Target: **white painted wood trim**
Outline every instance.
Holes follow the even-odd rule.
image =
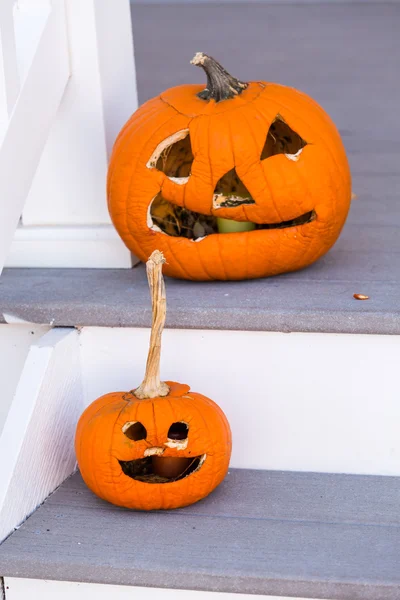
[[[6,267],[49,267],[72,268],[130,268],[138,259],[133,258],[123,245],[116,231],[112,225],[84,226],[60,226],[21,226],[17,228],[6,262]]]
[[[82,409],[83,396],[79,355],[78,331],[69,329],[53,329],[31,347],[20,378],[13,401],[6,420],[0,440],[0,540],[4,538],[30,514],[75,468],[75,456],[73,446],[76,423]]]
[[[47,18],[30,67],[12,113],[0,150],[0,273],[3,265],[18,223],[52,123],[64,91],[69,75],[69,67],[65,25],[65,17],[63,0],[53,0],[52,9]]]
[[[76,246],[63,250],[61,241],[56,245],[52,230],[22,233],[18,231],[7,264],[15,266],[61,267],[115,267],[128,268],[132,266],[131,254],[117,235],[106,234],[101,228],[112,223],[107,209],[106,184],[108,161],[114,141],[120,129],[138,106],[129,0],[115,0],[111,2],[99,2],[95,0],[65,0],[67,13],[68,33],[71,67],[71,77],[38,167],[22,216],[23,227],[52,227],[61,239],[81,238]],[[74,228],[84,227],[88,237],[85,241]],[[38,237],[47,240],[43,243],[37,243]]]
[[[2,0],[0,3],[0,140],[1,140],[5,130],[13,108],[19,93],[19,79],[15,39],[13,10],[15,4],[14,0]]]
[[[72,0],[51,0],[52,10],[48,11],[49,3],[43,0],[21,0],[21,16],[16,21],[17,31],[23,39],[17,39],[17,51],[7,36],[7,66],[19,62],[20,72],[26,72],[25,82],[8,126],[0,158],[0,198],[8,199],[0,206],[0,273],[8,250],[7,266],[130,268],[133,263],[131,254],[111,227],[106,198],[106,181],[108,161],[114,141],[120,129],[138,105],[129,0],[107,2]],[[30,56],[32,41],[36,43],[36,32],[30,33],[40,21],[38,16],[46,22],[31,65]],[[9,105],[16,99],[10,75],[10,90],[6,99],[8,119]],[[10,244],[22,212],[22,219],[11,249]],[[36,129],[25,122],[34,113]],[[71,77],[62,96],[71,69]],[[18,178],[14,169],[18,163]],[[23,226],[31,229],[22,232]]]
[[[0,436],[10,408],[30,347],[34,343],[49,330],[49,327],[31,324],[27,325],[21,324],[16,325],[0,324],[0,377],[1,385],[0,408]]]
[[[129,0],[113,0],[113,2],[100,2],[92,0],[95,9],[96,35],[98,46],[98,59],[101,88],[102,111],[103,115],[107,157],[110,157],[113,145],[120,130],[130,116],[138,107],[136,72],[130,7]]]
[[[29,71],[40,38],[47,19],[52,8],[52,0],[15,0],[14,15],[14,24],[18,69],[20,82],[23,83]]]
[[[256,600],[262,598],[266,600],[294,600],[287,597],[267,596],[240,594],[166,589],[94,584],[71,582],[9,578],[4,578],[6,600],[55,600],[98,600],[144,600]],[[302,597],[297,600],[308,600]]]
[[[383,475],[400,475],[400,438],[399,433],[400,411],[398,373],[398,358],[400,354],[400,336],[226,331],[168,330],[164,330],[161,365],[161,378],[190,384],[192,390],[205,394],[220,404],[231,424],[233,436],[232,467],[245,468]],[[81,334],[82,365],[86,404],[105,393],[117,390],[128,390],[138,385],[143,378],[150,331],[146,329],[84,327]]]

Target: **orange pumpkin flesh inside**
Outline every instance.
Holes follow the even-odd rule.
[[[130,119],[117,138],[111,158],[108,177],[108,204],[113,223],[127,246],[143,261],[156,248],[160,248],[166,257],[164,272],[170,276],[195,280],[240,279],[263,277],[300,269],[314,262],[329,250],[338,237],[348,214],[351,197],[351,179],[347,158],[339,133],[330,118],[316,102],[295,89],[267,82],[251,82],[233,96],[219,101],[201,98],[202,86],[186,85],[170,89],[142,106]],[[190,240],[174,221],[179,210],[194,214],[206,234]],[[218,233],[216,222],[218,218],[255,224],[255,230],[236,233]],[[163,203],[172,216],[162,229],[157,221],[156,205]]]
[[[224,478],[228,469],[231,452],[231,434],[229,424],[222,410],[211,400],[203,395],[191,392],[189,386],[173,382],[160,381],[160,366],[161,336],[165,321],[166,309],[166,297],[162,269],[165,259],[160,251],[154,251],[147,263],[147,273],[152,296],[153,318],[145,377],[141,385],[131,392],[116,392],[104,395],[92,403],[83,413],[78,422],[75,439],[76,454],[82,477],[89,488],[101,498],[111,503],[128,508],[146,510],[178,508],[194,503],[208,495]]]

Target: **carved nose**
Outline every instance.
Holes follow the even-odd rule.
[[[218,181],[213,194],[213,208],[234,207],[244,204],[255,204],[255,202],[246,186],[244,184],[240,179],[236,172],[235,167],[228,172]]]
[[[156,455],[161,456],[164,452],[164,448],[158,447],[150,447],[152,448],[147,448],[144,452],[144,456],[147,457]]]

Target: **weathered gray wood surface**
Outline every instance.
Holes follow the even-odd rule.
[[[305,273],[249,282],[227,283],[221,282],[201,284],[168,279],[166,284],[168,298],[167,327],[179,328],[354,333],[400,334],[400,283],[390,280],[385,282],[378,273],[377,280],[360,278],[360,270],[356,268],[358,279],[330,279],[333,270],[324,270],[321,264]],[[6,270],[0,279],[0,323],[3,316],[5,322],[12,315],[32,322],[62,326],[78,326],[83,325],[148,327],[151,323],[151,311],[145,269],[141,266],[132,270],[20,269]],[[370,301],[358,301],[353,299],[354,292],[369,293]]]
[[[349,156],[357,199],[353,203],[348,221],[336,246],[316,264],[301,272],[256,282],[197,284],[168,280],[169,327],[257,329],[291,331],[320,331],[400,334],[400,121],[398,117],[400,82],[398,67],[400,52],[400,3],[364,3],[239,3],[230,3],[202,3],[149,5],[134,3],[132,7],[140,101],[144,101],[168,87],[187,82],[202,82],[204,78],[200,70],[188,64],[195,51],[202,50],[213,55],[242,80],[263,78],[298,87],[315,98],[330,114],[340,129]],[[0,281],[0,315],[10,313],[31,321],[61,325],[147,326],[150,322],[148,294],[143,268],[130,271],[5,271]],[[366,293],[371,299],[362,303],[353,299],[353,293]]]
[[[225,481],[209,498],[188,508],[170,512],[140,513],[117,508],[98,499],[86,488],[78,473],[66,481],[0,548],[0,574],[10,576],[188,589],[355,600],[398,600],[400,593],[400,478],[237,470],[231,470]]]

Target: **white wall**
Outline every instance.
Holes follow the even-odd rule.
[[[400,411],[398,373],[398,362],[400,354],[400,336],[211,331],[165,330],[162,353],[162,377],[190,384],[193,390],[207,395],[219,403],[228,416],[233,432],[232,466],[250,468],[393,475],[400,475],[400,437],[399,433]],[[80,338],[86,403],[104,393],[116,390],[128,390],[139,385],[143,376],[150,332],[144,329],[84,328]]]

